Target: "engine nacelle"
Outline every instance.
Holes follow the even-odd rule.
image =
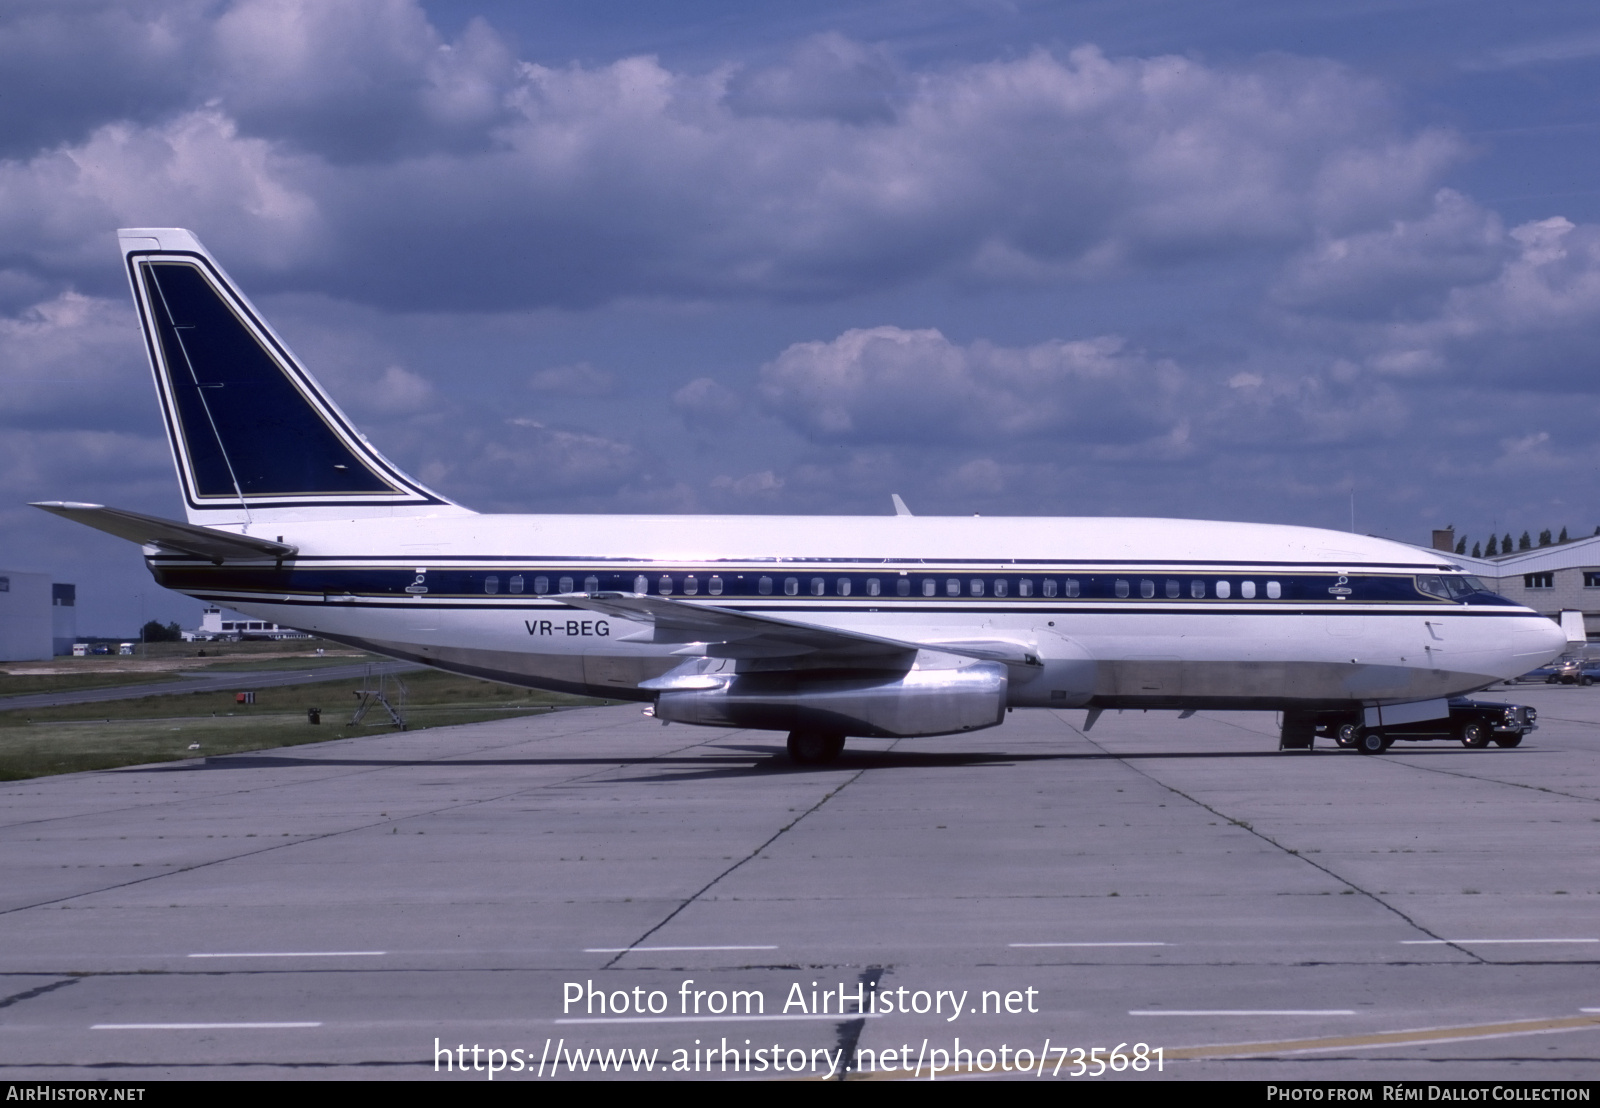
[[[852,736],[892,738],[958,733],[992,727],[1004,721],[1008,670],[998,662],[978,662],[953,668],[914,669],[902,673],[859,675],[832,673],[751,673],[727,675],[714,687],[668,689],[659,694],[654,715],[662,720],[700,725],[787,731],[833,732]]]

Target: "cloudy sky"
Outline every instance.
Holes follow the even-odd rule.
[[[438,490],[480,511],[887,513],[896,491],[920,514],[1171,515],[1348,527],[1357,529],[1416,541],[1452,522],[1470,538],[1547,527],[1588,535],[1600,519],[1600,13],[1590,1],[1248,0],[1200,5],[1172,0],[798,0],[779,9],[728,0],[662,4],[648,0],[5,0],[0,28],[0,564],[79,583],[81,632],[125,634],[146,617],[196,623],[199,604],[154,588],[132,547],[22,506],[35,499],[91,500],[168,515],[182,514],[113,234],[118,226],[185,225],[200,236],[377,444]]]

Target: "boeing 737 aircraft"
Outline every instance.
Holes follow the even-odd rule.
[[[1103,709],[1251,709],[1283,712],[1283,746],[1309,747],[1316,727],[1348,722],[1370,754],[1385,749],[1384,726],[1448,716],[1448,698],[1524,672],[1561,653],[1567,642],[1556,623],[1488,591],[1442,554],[1388,541],[1302,527],[1160,519],[915,517],[902,510],[880,518],[480,515],[426,488],[383,457],[353,426],[188,230],[133,228],[119,235],[187,511],[187,523],[91,504],[51,502],[38,507],[139,543],[157,583],[196,598],[394,657],[516,685],[648,702],[660,720],[785,732],[795,761],[831,761],[849,736],[896,737],[954,734],[999,725],[1010,708],[1087,708],[1089,725]]]

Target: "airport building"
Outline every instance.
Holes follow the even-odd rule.
[[[1455,537],[1453,530],[1435,530],[1432,549],[1451,552],[1451,561],[1483,579],[1495,592],[1557,620],[1563,610],[1582,611],[1587,635],[1590,642],[1600,642],[1600,535],[1514,552],[1487,559],[1454,553]]]
[[[300,630],[282,626],[272,622],[249,617],[213,606],[203,608],[201,625],[196,631],[185,636],[194,641],[203,641],[255,639],[310,639],[312,635]]]
[[[47,660],[56,655],[70,654],[76,634],[75,585],[52,582],[47,574],[0,570],[0,661]]]

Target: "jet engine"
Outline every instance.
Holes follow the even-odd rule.
[[[923,668],[873,673],[856,670],[761,672],[702,675],[692,683],[698,687],[666,688],[659,694],[653,715],[665,721],[703,725],[784,731],[823,732],[865,737],[896,738],[965,732],[996,726],[1004,720],[1008,671],[1002,663],[982,661],[950,668]]]

